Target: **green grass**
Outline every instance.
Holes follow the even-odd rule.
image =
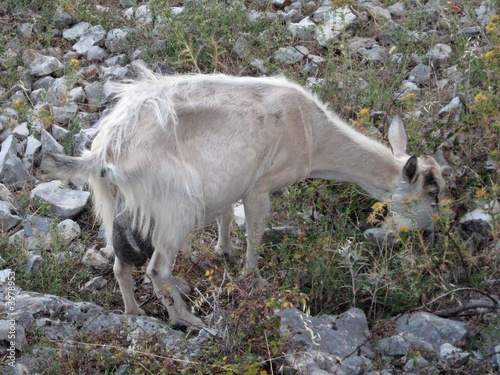
[[[338,314],[353,306],[363,308],[372,327],[383,325],[384,320],[404,312],[424,307],[439,311],[454,307],[463,295],[459,293],[432,301],[437,297],[461,287],[475,288],[489,294],[496,291],[485,280],[500,278],[500,260],[491,248],[500,238],[500,218],[496,217],[489,240],[475,245],[460,234],[459,227],[450,210],[452,204],[460,216],[480,203],[498,199],[500,195],[500,175],[484,170],[488,157],[500,162],[500,80],[500,23],[497,18],[476,38],[459,34],[461,16],[445,10],[438,26],[441,34],[431,33],[418,42],[408,31],[428,32],[435,27],[418,8],[410,9],[405,17],[397,20],[400,28],[391,27],[385,20],[368,18],[357,30],[356,37],[375,37],[388,30],[396,52],[404,54],[401,62],[367,62],[347,51],[346,43],[352,35],[350,29],[325,49],[295,40],[280,20],[270,21],[265,17],[252,24],[241,7],[214,0],[184,2],[185,12],[175,16],[168,10],[169,6],[182,4],[176,1],[152,0],[151,5],[154,15],[163,19],[163,23],[144,26],[128,35],[132,51],[141,48],[149,65],[161,64],[172,67],[179,73],[220,72],[238,75],[259,75],[250,64],[254,59],[261,59],[272,74],[282,74],[302,84],[306,83],[307,76],[302,65],[282,66],[271,57],[278,48],[301,44],[327,60],[318,70],[318,77],[325,80],[313,89],[321,99],[359,130],[372,134],[370,112],[388,111],[389,118],[400,111],[409,117],[406,123],[411,152],[433,154],[445,140],[450,143],[443,150],[458,175],[452,183],[453,201],[444,204],[445,214],[437,219],[440,229],[433,240],[420,233],[400,231],[396,246],[380,246],[367,242],[361,234],[369,226],[375,201],[354,185],[314,180],[302,181],[273,195],[272,225],[293,225],[301,231],[301,235],[275,244],[264,244],[261,249],[261,272],[271,286],[258,294],[252,287],[251,281],[240,277],[241,265],[214,256],[211,249],[216,243],[215,228],[210,228],[194,239],[194,249],[200,258],[194,263],[178,257],[174,271],[202,293],[189,304],[208,319],[214,311],[221,314],[225,336],[210,343],[192,362],[181,365],[168,360],[168,353],[160,353],[151,348],[145,353],[133,355],[116,348],[127,347],[123,337],[83,337],[75,358],[53,354],[58,372],[77,373],[80,368],[99,368],[104,373],[114,373],[121,364],[128,362],[135,373],[160,372],[204,374],[207,368],[216,373],[257,374],[261,371],[271,372],[270,362],[279,368],[287,343],[278,333],[279,321],[273,318],[273,309],[287,306],[304,307],[314,314]],[[19,244],[9,246],[8,235],[0,237],[0,254],[16,273],[16,280],[21,289],[59,295],[75,301],[90,301],[111,309],[120,309],[122,303],[111,269],[96,271],[82,264],[82,252],[61,258],[73,246],[54,235],[52,250],[43,252],[44,264],[40,272],[31,276],[23,272],[28,252]],[[121,18],[123,9],[111,1],[60,1],[51,2],[7,0],[4,5],[9,10],[5,20],[10,27],[0,29],[0,86],[10,88],[20,81],[19,56],[7,53],[5,47],[15,35],[15,23],[31,21],[25,10],[30,9],[41,15],[42,32],[20,42],[24,50],[58,46],[65,52],[71,47],[69,43],[51,32],[53,11],[58,4],[78,20],[102,25],[107,29],[136,25]],[[414,55],[422,57],[444,36],[453,51],[450,61],[463,73],[463,79],[454,83],[442,67],[433,68],[433,81],[419,96],[395,100],[393,95],[416,63]],[[75,241],[85,248],[104,245],[95,239],[98,225],[88,211],[79,218],[84,234]],[[137,294],[149,315],[168,320],[167,312],[156,299],[147,300],[154,294],[150,285],[141,283]],[[460,97],[464,107],[459,115],[439,120],[437,113],[456,96]],[[16,197],[23,208],[47,215],[48,206],[29,200],[29,191],[18,191]],[[96,275],[102,275],[110,281],[104,290],[97,293],[79,291],[82,285]],[[28,99],[16,104],[21,120],[29,122],[34,110]],[[65,61],[69,86],[74,86],[80,62]],[[240,259],[244,258],[245,234],[235,227],[234,237]],[[244,55],[238,57],[232,50],[238,37],[244,37],[248,44]],[[75,120],[68,127],[71,135],[64,146],[67,153],[72,151],[72,137],[82,125]],[[30,332],[31,343],[55,348],[41,333]],[[461,1],[462,12],[473,16],[477,1]],[[152,47],[158,39],[166,39],[166,49],[156,52]],[[49,113],[41,113],[39,117],[47,128],[53,123]],[[450,84],[443,90],[436,89],[436,80],[448,78]],[[350,5],[357,9],[355,1],[333,1],[335,7]],[[378,139],[384,141],[387,130],[377,123]],[[255,3],[245,3],[248,9],[269,10]],[[144,269],[136,272],[138,281],[143,279]]]

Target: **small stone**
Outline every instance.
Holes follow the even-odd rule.
[[[81,233],[81,229],[77,222],[74,221],[70,219],[66,219],[58,224],[56,228],[57,228],[57,232],[59,236],[63,239],[67,241],[71,241],[79,237]]]
[[[0,199],[0,232],[6,232],[15,227],[21,222],[22,218],[18,216],[16,211],[13,205],[9,202]]]
[[[60,72],[64,69],[64,65],[60,61],[54,57],[50,56],[40,56],[31,62],[29,66],[30,73],[34,76],[44,76]]]
[[[69,41],[75,41],[81,37],[92,25],[89,23],[85,22],[81,22],[76,24],[70,28],[63,31],[63,38],[64,38]]]
[[[419,85],[426,85],[429,83],[431,74],[431,68],[428,66],[424,64],[419,64],[413,68],[409,75],[408,80],[415,83]]]
[[[28,258],[28,260],[25,267],[25,272],[28,274],[34,274],[39,272],[42,267],[44,263],[43,259],[39,254],[35,254],[31,253]]]
[[[94,45],[89,48],[87,52],[87,59],[91,62],[99,62],[104,60],[108,57],[108,53],[102,48],[98,46]]]
[[[52,115],[55,121],[60,124],[66,124],[73,120],[76,115],[78,111],[78,106],[75,102],[70,104],[63,107],[52,106]]]
[[[86,282],[83,288],[82,287],[83,290],[94,291],[99,290],[103,288],[107,285],[108,281],[101,276],[97,276]]]
[[[274,58],[275,60],[284,64],[289,65],[295,64],[300,62],[308,55],[309,51],[307,48],[300,46],[294,47],[284,47],[280,49],[274,53]]]
[[[87,250],[83,257],[83,263],[88,265],[94,268],[102,270],[110,266],[110,260],[103,256],[101,252],[92,248]]]
[[[48,152],[53,152],[63,154],[64,152],[64,147],[57,142],[52,136],[50,133],[48,133],[45,129],[41,129],[41,140],[42,154],[44,154]]]
[[[452,51],[451,47],[445,44],[438,43],[426,54],[426,58],[427,58],[432,62],[434,66],[438,67],[443,66],[447,64]]]

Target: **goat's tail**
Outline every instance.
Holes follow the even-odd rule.
[[[73,157],[62,154],[59,154],[50,152],[44,155],[41,167],[44,173],[44,178],[56,178],[68,180],[79,175],[87,180],[90,175],[99,173],[99,167],[95,160],[94,156],[90,153],[86,153],[82,156],[78,157]]]

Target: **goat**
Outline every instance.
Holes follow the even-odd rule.
[[[432,214],[437,213],[439,201],[447,196],[447,190],[438,163],[430,156],[410,156],[406,154],[407,138],[401,119],[397,117],[390,123],[389,138],[392,150],[356,131],[334,114],[315,96],[299,85],[282,78],[268,78],[234,77],[220,74],[200,75],[158,76],[143,66],[139,80],[116,84],[117,101],[114,107],[98,126],[98,134],[90,148],[79,157],[51,154],[45,155],[44,168],[61,178],[69,178],[77,174],[85,176],[93,193],[94,209],[103,222],[109,244],[113,242],[113,232],[125,226],[116,219],[120,214],[129,219],[133,230],[128,237],[147,250],[145,256],[135,262],[131,249],[116,249],[114,271],[121,290],[126,314],[144,314],[133,295],[132,266],[141,264],[151,255],[146,272],[151,279],[156,293],[166,307],[172,322],[201,326],[203,321],[190,313],[182,299],[172,273],[173,262],[185,239],[196,224],[215,217],[219,224],[218,252],[231,255],[232,249],[229,238],[232,204],[242,198],[245,208],[247,240],[245,272],[254,271],[258,274],[258,249],[270,210],[270,193],[305,178],[318,178],[354,182],[380,201],[393,199],[393,224],[424,228],[433,224]],[[404,197],[418,197],[417,204],[407,207]],[[117,247],[127,242],[117,234],[114,242]],[[141,237],[149,240],[140,245]]]

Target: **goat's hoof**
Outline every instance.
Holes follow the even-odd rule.
[[[145,311],[141,308],[137,307],[138,308],[130,309],[125,309],[125,314],[139,316],[144,316],[146,315]]]
[[[222,247],[218,245],[214,246],[214,253],[219,256],[225,258],[231,262],[236,262],[236,257],[235,253],[237,248],[232,245],[223,247]]]

